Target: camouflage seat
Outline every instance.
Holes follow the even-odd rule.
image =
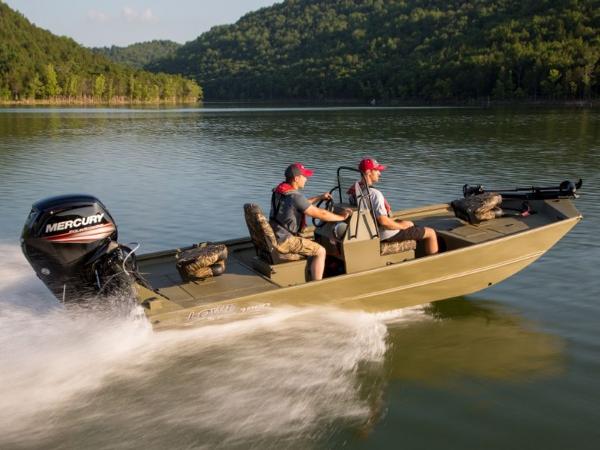
[[[244,216],[250,235],[258,256],[264,260],[271,264],[276,264],[289,261],[294,261],[304,259],[303,255],[281,252],[272,228],[260,207],[255,204],[244,204]]]
[[[502,211],[500,205],[502,201],[502,195],[492,192],[487,192],[481,194],[473,195],[460,199],[452,201],[451,204],[457,217],[472,224],[476,224],[482,221],[493,219],[502,215]]]
[[[175,256],[177,269],[184,280],[190,281],[218,276],[224,273],[228,252],[227,247],[223,244],[202,243],[184,251],[178,251]]]
[[[402,241],[382,242],[380,245],[380,253],[382,256],[387,255],[404,252],[406,251],[415,250],[417,246],[417,242],[414,240],[405,240],[407,241]]]

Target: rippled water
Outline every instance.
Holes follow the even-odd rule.
[[[600,111],[584,109],[489,110],[485,109],[254,109],[148,110],[60,109],[0,110],[0,411],[0,448],[313,448],[596,448],[599,442],[600,394],[599,280],[597,275],[600,247],[595,236],[600,224]],[[395,209],[457,199],[463,183],[481,183],[494,188],[584,178],[583,196],[576,202],[585,220],[538,262],[512,278],[473,297],[454,299],[381,315],[314,309],[283,309],[245,322],[154,334],[134,310],[109,316],[103,311],[62,310],[36,278],[19,251],[18,238],[30,204],[46,196],[74,192],[89,192],[101,198],[117,221],[121,242],[138,241],[145,252],[206,240],[220,240],[246,234],[240,206],[251,199],[268,208],[269,190],[280,181],[284,167],[298,160],[317,171],[306,187],[309,195],[331,189],[337,165],[353,165],[366,153],[389,165],[380,184]]]

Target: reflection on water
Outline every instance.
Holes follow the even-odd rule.
[[[477,377],[509,381],[530,380],[535,378],[554,376],[565,370],[564,343],[561,338],[540,332],[517,316],[509,314],[488,301],[468,300],[462,298],[429,304],[423,309],[423,313],[434,320],[411,323],[409,327],[391,324],[389,330],[389,343],[397,350],[389,353],[388,363],[391,377],[423,384],[436,384],[452,382],[463,377]]]
[[[0,419],[0,445],[55,448],[169,448],[244,448],[315,447],[338,445],[339,431],[345,429],[364,440],[385,414],[384,391],[390,382],[407,381],[438,384],[467,377],[508,381],[530,380],[555,374],[562,369],[562,342],[535,330],[489,303],[475,305],[463,298],[379,315],[324,309],[282,309],[265,316],[231,324],[217,324],[191,330],[154,333],[140,316],[118,317],[82,310],[62,310],[49,295],[32,292],[33,276],[16,247],[2,249],[10,257],[0,268],[2,279],[11,279],[0,289],[0,300],[5,306],[0,314],[0,364],[4,370],[0,393],[0,409],[12,412]],[[26,305],[19,305],[17,299],[26,297]]]

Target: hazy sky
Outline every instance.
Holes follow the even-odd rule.
[[[36,25],[59,35],[65,35],[86,46],[104,46],[117,45],[122,46],[155,39],[167,39],[182,43],[192,40],[215,25],[234,23],[246,13],[282,1],[280,0],[50,0],[2,0],[12,8],[18,10]]]

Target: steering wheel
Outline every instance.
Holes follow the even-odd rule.
[[[322,199],[318,201],[315,205],[315,207],[326,210],[330,212],[333,212],[334,208],[334,203],[333,198],[329,198],[331,199]],[[312,217],[312,223],[315,227],[319,228],[325,225],[326,222],[314,217]]]

